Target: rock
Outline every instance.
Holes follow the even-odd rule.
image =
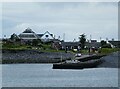
[[[100,65],[98,67],[111,68],[118,68],[118,64],[120,63],[120,52],[116,52],[112,53],[109,55],[101,58],[101,60],[104,60],[104,62]]]
[[[17,62],[17,59],[18,61],[19,59],[18,63],[19,61],[23,61],[24,63],[28,62],[31,63],[35,63],[33,62],[37,63],[35,62],[42,63],[47,63],[45,62],[49,63],[48,62],[52,63],[53,61],[53,63],[58,62],[61,60],[61,55],[64,60],[70,58],[72,58],[74,55],[72,53],[68,53],[56,52],[42,52],[35,50],[3,50],[2,53],[2,57],[3,63],[8,61],[13,61]]]

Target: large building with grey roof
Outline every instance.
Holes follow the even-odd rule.
[[[43,34],[38,34],[33,31],[31,30],[33,29],[28,28],[26,29],[24,30],[26,31],[24,31],[18,35],[21,40],[31,40],[29,41],[36,39],[40,39],[44,42],[53,41],[51,40],[55,39],[53,35],[54,34],[52,34],[47,31]]]

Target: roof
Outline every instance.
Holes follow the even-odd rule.
[[[110,43],[115,46],[120,48],[120,41],[107,41]]]
[[[42,34],[36,34],[40,37],[42,37],[44,35]]]
[[[53,38],[53,34],[50,34],[47,30],[43,35],[47,33],[51,35]]]
[[[26,30],[22,33],[35,33],[32,31],[33,30],[28,27],[29,28],[25,29]]]
[[[13,37],[16,38],[20,39],[20,38],[17,34],[13,33]]]
[[[91,40],[91,42],[97,42],[97,40]]]
[[[80,44],[80,42],[61,42],[61,46],[79,46]]]
[[[97,48],[101,47],[101,43],[99,42],[92,42],[90,43],[86,42],[86,46],[94,47]]]
[[[36,34],[40,37],[41,37],[45,34],[47,33],[51,35],[53,38],[53,34],[51,34],[47,31],[43,34]]]
[[[41,37],[45,34],[36,34],[40,37]],[[52,36],[53,36],[53,34],[49,34]]]
[[[31,30],[33,29],[28,28],[26,29],[25,30],[25,31],[20,34],[19,35],[20,38],[23,39],[31,39],[29,40],[34,39],[38,39],[39,38],[36,34],[36,33]]]

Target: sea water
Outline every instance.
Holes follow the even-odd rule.
[[[3,65],[2,66],[2,87],[118,87],[118,69],[116,68],[98,68],[80,69],[60,69],[52,69],[52,64],[5,64]]]

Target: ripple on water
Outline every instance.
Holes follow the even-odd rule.
[[[2,81],[3,87],[110,87],[108,86],[117,87],[118,85],[118,69],[116,68],[95,68],[79,70],[59,69],[52,69],[52,64],[7,64],[6,66],[6,64],[2,66],[3,72],[2,70],[3,76],[3,83]]]

